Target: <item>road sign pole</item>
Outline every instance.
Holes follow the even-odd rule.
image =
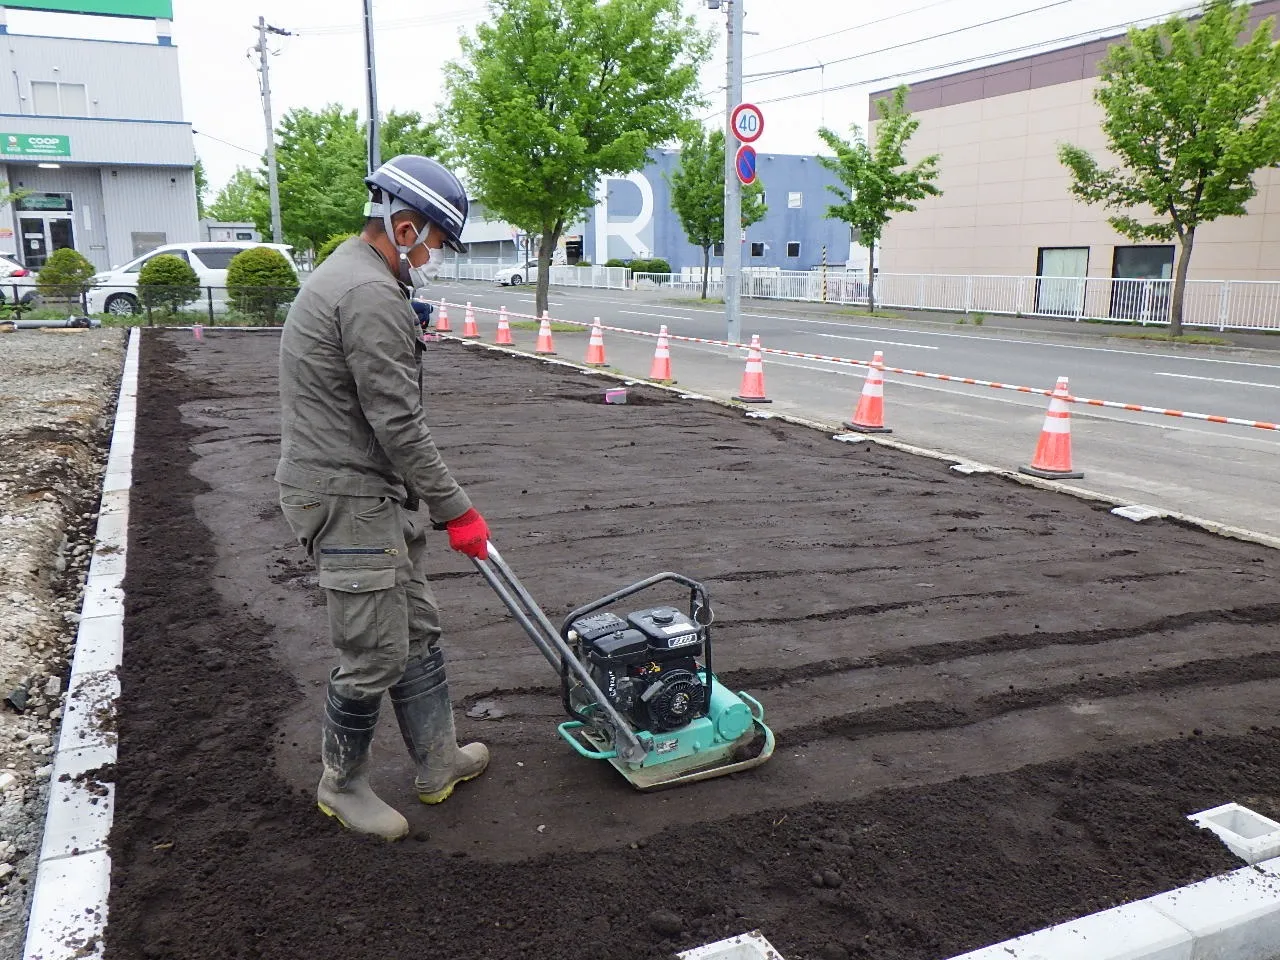
[[[742,251],[741,226],[741,188],[736,169],[736,148],[738,140],[732,125],[734,108],[742,101],[741,61],[742,57],[743,0],[728,0],[727,35],[727,79],[725,131],[725,195],[723,276],[727,340],[734,343],[741,342],[741,307],[740,303]]]

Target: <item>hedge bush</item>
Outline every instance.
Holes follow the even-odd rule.
[[[627,267],[629,263],[617,258],[610,258],[604,265],[607,267]]]
[[[89,286],[88,282],[96,272],[94,267],[82,254],[71,248],[63,248],[53,252],[37,275],[37,287],[41,295],[52,299],[73,300],[80,298]]]
[[[147,308],[162,308],[174,314],[183,306],[200,298],[202,292],[197,273],[185,259],[175,255],[162,254],[153,257],[144,264],[139,274],[137,284],[140,302]]]
[[[643,272],[662,274],[668,274],[672,272],[671,267],[668,261],[662,258],[655,258],[647,261],[647,269]]]
[[[227,278],[228,294],[234,306],[243,313],[256,317],[268,325],[276,323],[278,307],[292,301],[299,285],[293,266],[283,254],[273,248],[262,246],[247,249],[236,255],[228,265]]]
[[[338,233],[329,237],[319,249],[316,255],[314,263],[314,267],[319,267],[322,262],[327,259],[338,246],[346,240],[358,235],[354,233]]]

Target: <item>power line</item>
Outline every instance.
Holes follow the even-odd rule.
[[[481,16],[487,12],[484,7],[465,9],[451,13],[383,21],[374,26],[377,33],[414,26],[439,24]],[[295,34],[305,37],[333,36],[363,31],[363,23],[343,24],[322,25],[294,30]]]
[[[978,23],[915,39],[827,62],[824,67],[865,58],[876,54],[894,51],[925,42],[957,35],[962,33],[1040,12],[1072,3],[1077,0],[1054,0],[1052,2],[1030,9],[983,21]],[[743,80],[774,78],[819,69],[819,65],[809,65],[801,67],[745,75]]]
[[[879,77],[862,79],[830,87],[772,98],[753,101],[758,104],[776,103],[903,78],[922,73],[954,68],[986,60],[1040,49],[1057,44],[1086,39],[1101,39],[1113,31],[1130,26],[1141,27],[1161,22],[1172,15],[1186,15],[1200,9],[1198,5],[1137,21],[1129,21],[1076,34],[980,55],[946,63],[919,67]]]
[[[193,128],[193,134],[212,140],[232,148],[255,156],[261,158],[262,154],[261,151],[249,149],[195,129]]]
[[[805,45],[819,40],[823,40],[859,29],[883,23],[949,3],[956,2],[956,0],[936,0],[931,3],[874,20],[861,23],[816,37],[790,43],[746,56],[744,60],[760,57],[783,50]]]

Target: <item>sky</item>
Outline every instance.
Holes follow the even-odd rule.
[[[866,125],[869,94],[907,80],[941,75],[1043,48],[1066,45],[1193,7],[1195,0],[879,0],[875,3],[826,0],[743,0],[745,17],[743,99],[760,105],[766,125],[756,149],[769,153],[812,154],[824,149],[815,131],[823,124],[846,134],[851,124]],[[276,119],[293,107],[319,108],[332,101],[364,110],[363,0],[174,0],[173,38],[179,53],[184,110],[195,131],[196,153],[203,159],[213,194],[240,165],[257,167],[266,139],[254,53],[258,15],[294,35],[270,39],[272,104]],[[379,109],[415,110],[433,115],[443,97],[441,65],[459,56],[458,35],[486,19],[488,5],[482,0],[374,0]],[[155,41],[154,23],[26,12],[8,10],[10,32]],[[701,76],[708,124],[725,122],[725,14],[707,9],[705,0],[683,0],[686,12],[716,37],[717,45]],[[794,70],[784,75],[752,76]]]

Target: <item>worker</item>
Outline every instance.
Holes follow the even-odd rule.
[[[420,324],[409,297],[439,274],[445,245],[458,251],[469,204],[458,177],[431,158],[403,154],[384,163],[365,179],[371,193],[362,234],[345,241],[306,279],[288,313],[281,340],[280,377],[282,448],[276,473],[282,510],[296,537],[315,563],[327,603],[330,639],[338,654],[327,685],[321,752],[323,771],[316,794],[320,809],[354,831],[394,840],[409,832],[405,817],[375,794],[369,783],[370,751],[384,691],[389,693],[402,736],[416,767],[415,788],[424,804],[447,799],[457,784],[481,775],[490,757],[483,743],[458,746],[443,657],[439,611],[425,574],[428,535],[433,526],[447,528],[450,546],[472,558],[487,559],[488,526],[447,468],[433,440],[422,401]]]

